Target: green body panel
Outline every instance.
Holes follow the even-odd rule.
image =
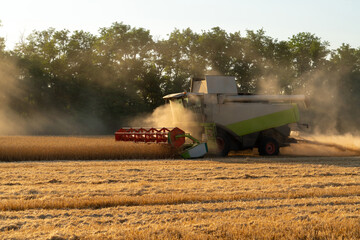
[[[180,156],[184,159],[190,159],[191,157],[188,151],[183,151],[185,152],[180,153]]]
[[[296,103],[292,108],[282,111],[246,120],[227,125],[225,126],[239,136],[243,136],[249,134],[276,127],[279,127],[290,123],[294,123],[299,121],[299,111]]]

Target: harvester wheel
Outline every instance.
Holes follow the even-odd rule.
[[[258,150],[258,151],[260,155],[271,156],[278,155],[279,153],[279,145],[277,141],[274,139],[269,137],[267,138],[263,138],[260,143]]]
[[[216,141],[217,145],[218,153],[220,156],[227,156],[230,150],[230,141],[226,133],[220,132],[217,133]]]

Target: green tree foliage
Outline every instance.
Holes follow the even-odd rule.
[[[320,38],[315,36],[315,35],[307,32],[303,32],[298,34],[291,37],[288,43],[292,56],[293,66],[295,70],[295,76],[296,80],[293,87],[297,89],[303,88],[306,92],[309,81],[311,86],[311,74],[315,71],[319,70],[323,70],[327,63],[326,57],[327,57],[330,51],[328,50],[329,42],[322,42]]]
[[[322,66],[326,61],[325,57],[328,55],[329,51],[327,48],[330,44],[327,42],[321,42],[321,39],[313,34],[306,32],[302,32],[290,38],[289,44],[293,57],[294,61],[294,65],[297,71],[297,76],[299,76],[310,70],[318,68]]]
[[[188,89],[191,77],[202,76],[206,65],[204,58],[203,60],[202,48],[200,44],[200,36],[188,28],[182,31],[175,29],[170,35],[168,40],[161,40],[155,44],[155,63],[164,79],[164,83],[162,86],[164,93],[170,93],[182,91]]]
[[[155,41],[148,30],[136,28],[117,22],[108,27],[100,28],[98,36],[82,31],[55,30],[51,28],[43,31],[35,31],[31,34],[12,51],[5,51],[4,39],[0,37],[0,55],[6,54],[16,61],[19,72],[17,79],[22,95],[16,99],[15,110],[18,115],[30,119],[37,114],[47,112],[60,113],[67,117],[74,118],[80,122],[93,118],[99,119],[106,127],[103,132],[112,132],[134,115],[151,111],[163,103],[162,96],[171,93],[189,90],[190,78],[213,74],[235,76],[240,92],[278,94],[306,93],[309,97],[316,95],[314,89],[331,85],[333,89],[339,89],[346,97],[343,103],[344,108],[338,114],[351,111],[351,103],[360,103],[360,51],[345,44],[334,51],[329,50],[329,44],[311,33],[300,33],[291,37],[288,41],[279,41],[268,36],[263,29],[255,31],[246,31],[244,37],[239,32],[229,33],[218,27],[197,34],[189,28],[182,30],[176,29],[170,33],[168,38]]]

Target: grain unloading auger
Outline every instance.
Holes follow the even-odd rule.
[[[175,148],[184,159],[197,158],[203,157],[208,151],[206,143],[202,143],[191,135],[176,127],[174,128],[142,128],[122,128],[115,132],[115,140],[117,141],[134,142],[153,143],[168,144]],[[186,143],[186,138],[190,139],[193,143]]]

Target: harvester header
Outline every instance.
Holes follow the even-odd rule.
[[[190,135],[179,128],[159,128],[161,129],[153,128],[145,128],[142,127],[138,128],[121,128],[115,132],[115,141],[133,142],[140,143],[138,142],[149,143],[161,143],[168,144],[174,148],[178,150],[179,154],[184,158],[196,158],[203,157],[208,151],[206,143],[200,143],[200,141]],[[193,142],[190,144],[186,144],[185,139],[188,138]]]

